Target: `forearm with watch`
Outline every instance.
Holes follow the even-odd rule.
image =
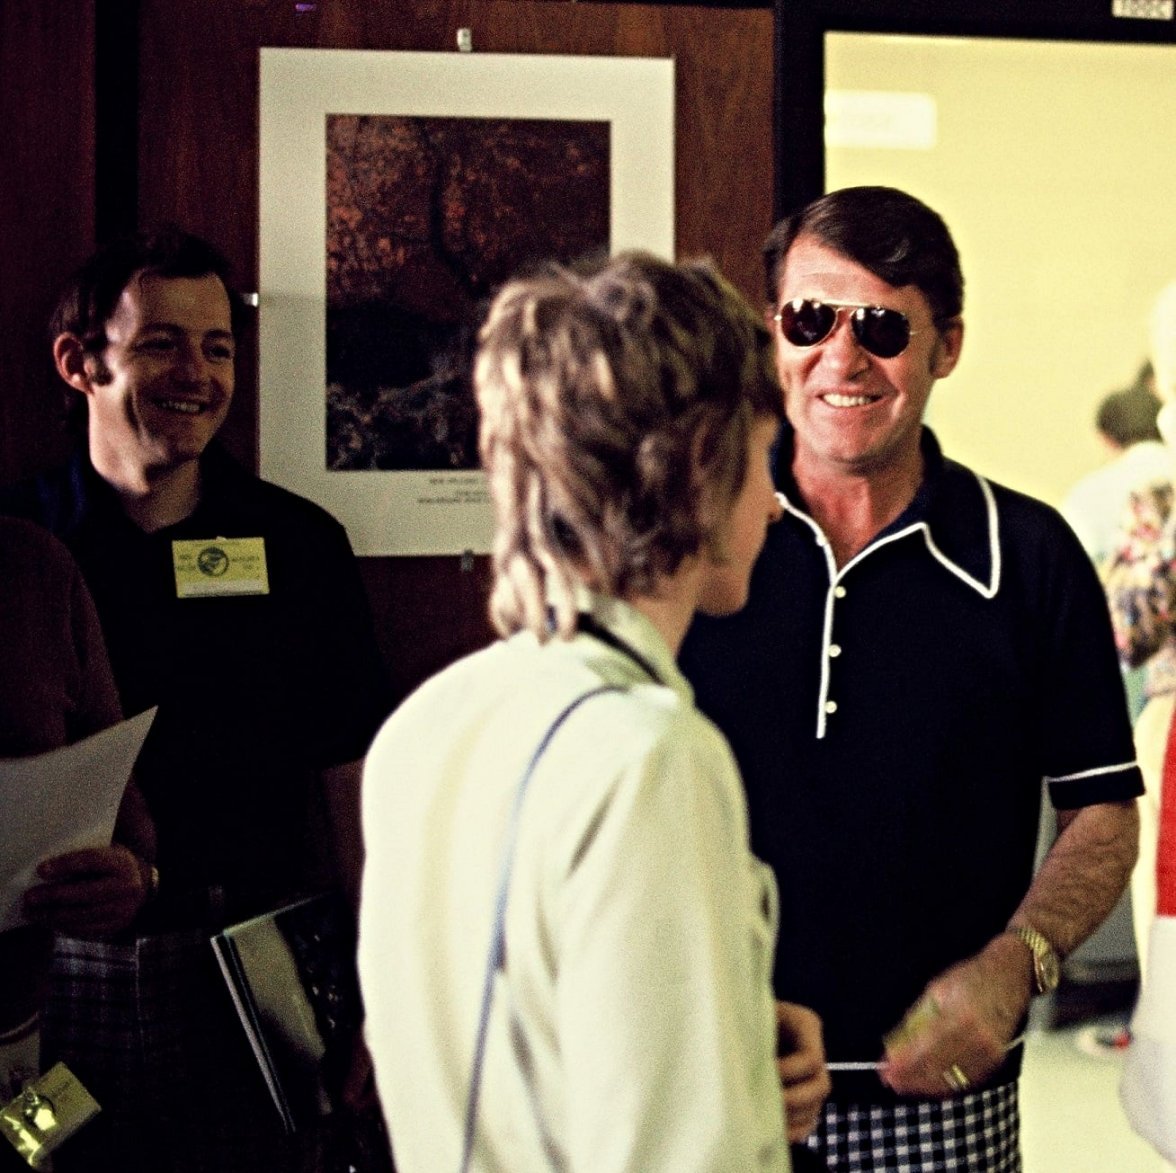
[[[887,1042],[885,1058],[878,1071],[883,1082],[901,1095],[936,1096],[966,1093],[998,1071],[1023,1024],[1032,996],[1055,985],[1061,961],[1106,917],[1124,887],[1136,853],[1137,819],[1134,801],[1092,806],[1073,812],[1059,812],[1060,834],[1007,927],[988,942],[983,949],[934,977]]]
[[[1138,850],[1138,814],[1133,801],[1098,804],[1071,811],[1058,811],[1060,833],[1041,865],[1031,887],[1009,923],[1005,933],[1024,947],[1024,964],[1031,995],[1047,993],[1056,988],[1061,977],[1061,962],[1097,928],[1111,911],[1126,885]]]

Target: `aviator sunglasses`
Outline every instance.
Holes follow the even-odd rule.
[[[782,305],[774,316],[786,340],[795,347],[810,348],[826,340],[835,330],[842,311],[848,311],[852,331],[858,344],[872,355],[886,359],[895,357],[904,351],[914,333],[906,316],[899,311],[875,305],[823,301],[809,298],[798,298]]]

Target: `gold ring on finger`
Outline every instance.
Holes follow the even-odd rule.
[[[943,1072],[943,1078],[948,1087],[953,1091],[960,1092],[965,1091],[970,1085],[971,1081],[958,1064],[952,1064],[950,1068]]]

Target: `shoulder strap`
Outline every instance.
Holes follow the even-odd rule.
[[[557,732],[577,708],[590,699],[603,693],[625,691],[620,685],[601,685],[574,699],[558,714],[534,751],[522,775],[515,794],[500,871],[491,941],[486,965],[480,1014],[475,1044],[465,1117],[460,1173],[467,1173],[472,1154],[489,1017],[495,975],[503,966],[505,958],[505,912],[508,898],[509,882],[522,804],[535,768]]]

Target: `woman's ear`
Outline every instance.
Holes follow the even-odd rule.
[[[729,536],[727,521],[730,513],[731,503],[715,484],[713,480],[697,475],[695,487],[696,513],[697,521],[702,537],[702,545],[699,554],[712,566],[722,566],[729,562],[728,542]]]

